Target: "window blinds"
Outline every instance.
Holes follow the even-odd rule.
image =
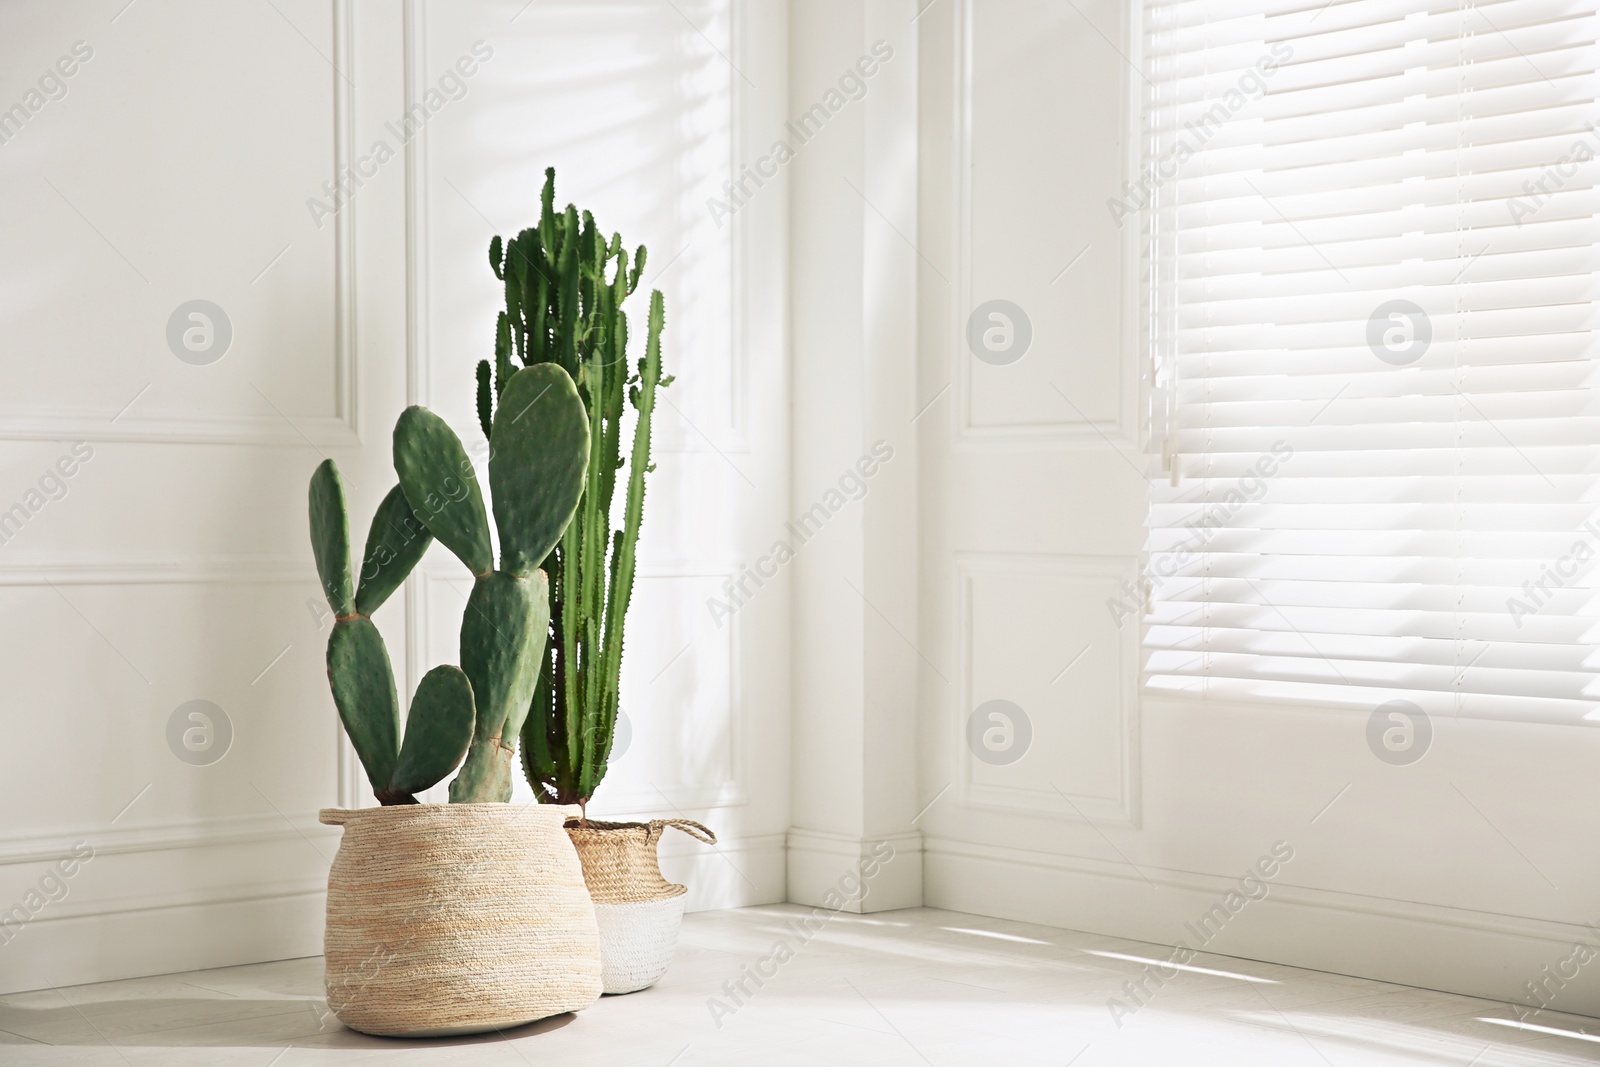
[[[1147,327],[1156,381],[1154,422],[1169,472],[1152,485],[1144,598],[1147,687],[1160,692],[1368,708],[1398,697],[1443,714],[1573,722],[1600,708],[1597,557],[1600,553],[1600,412],[1595,385],[1600,90],[1597,3],[1568,0],[1210,0],[1147,0],[1143,67],[1148,80],[1145,169],[1110,207],[1114,214],[1143,209],[1150,285]]]

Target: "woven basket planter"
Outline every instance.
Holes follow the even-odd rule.
[[[715,844],[715,833],[691,820],[655,820],[648,823],[616,823],[588,820],[584,825],[572,819],[566,828],[582,863],[583,877],[593,901],[599,928],[603,987],[606,994],[630,993],[652,986],[667,970],[675,950],[688,887],[666,881],[660,872],[657,849],[663,830],[672,826],[703,842]]]
[[[321,812],[322,823],[344,826],[344,836],[329,875],[325,943],[326,990],[330,1009],[350,1029],[385,1036],[439,1036],[502,1029],[590,1006],[602,992],[598,928],[576,853],[561,828],[568,809],[487,803],[395,806]]]

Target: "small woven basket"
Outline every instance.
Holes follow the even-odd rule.
[[[326,985],[329,1007],[346,1026],[365,1033],[390,1036],[436,1036],[502,1029],[590,1006],[602,992],[598,926],[576,853],[561,828],[568,809],[485,803],[322,810],[321,822],[346,828],[329,876],[325,944]]]
[[[687,887],[666,881],[659,868],[657,846],[666,827],[678,828],[703,843],[716,844],[716,834],[698,822],[682,819],[619,823],[569,820],[566,827],[581,861],[584,880],[593,899],[600,935],[603,989],[606,994],[630,993],[653,985],[666,972],[675,951]]]

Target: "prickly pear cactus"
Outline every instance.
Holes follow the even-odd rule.
[[[395,465],[402,489],[418,520],[457,554],[477,578],[462,618],[460,660],[475,697],[476,721],[462,771],[450,786],[451,802],[472,803],[510,800],[514,747],[537,685],[549,627],[549,592],[546,576],[537,568],[569,524],[584,488],[584,473],[590,458],[589,424],[575,384],[560,366],[521,369],[504,384],[516,403],[504,403],[491,426],[490,486],[501,550],[499,570],[490,570],[491,551],[481,492],[459,439],[440,418],[420,407],[408,409],[394,428]]]
[[[416,803],[414,795],[435,785],[460,764],[471,741],[476,715],[473,689],[465,673],[454,666],[437,666],[424,677],[413,699],[402,740],[399,702],[386,646],[370,615],[401,585],[434,537],[416,518],[398,486],[381,503],[369,533],[359,588],[352,576],[348,518],[342,481],[333,460],[326,460],[315,470],[310,483],[310,514],[313,549],[321,583],[336,617],[327,650],[328,677],[339,715],[379,801],[384,805]]]

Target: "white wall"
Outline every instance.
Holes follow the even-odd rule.
[[[787,812],[787,580],[780,578],[719,628],[705,602],[786,517],[785,191],[771,187],[720,226],[706,205],[752,134],[782,124],[785,6],[717,0],[665,4],[283,0],[273,5],[9,3],[0,8],[0,100],[25,108],[0,145],[7,228],[0,254],[0,507],[23,503],[27,522],[0,546],[0,658],[11,734],[0,758],[0,908],[38,906],[0,945],[0,991],[318,953],[322,891],[338,833],[316,825],[318,807],[371,801],[339,728],[322,669],[326,629],[305,531],[305,479],[325,454],[342,465],[358,538],[392,479],[389,428],[408,400],[433,404],[472,442],[472,364],[487,353],[499,294],[485,258],[489,236],[534,222],[543,166],[558,167],[558,191],[652,251],[647,277],[667,293],[666,367],[681,377],[665,394],[624,686],[635,741],[594,803],[604,815],[683,814],[708,821],[726,836],[719,850],[668,846],[667,873],[692,881],[697,907],[783,899]],[[456,654],[458,566],[439,549],[378,618],[403,681]],[[174,308],[197,297],[223,307],[234,335],[223,358],[203,367],[177,359],[164,336]],[[181,762],[167,744],[168,718],[195,698],[219,705],[234,733],[225,757],[204,767]],[[93,453],[49,499],[29,492],[75,442]],[[336,211],[322,184],[348,165],[363,179]],[[95,854],[59,886],[47,872],[80,841]],[[418,138],[391,128],[415,101],[435,106]],[[27,95],[82,40],[71,77]],[[463,56],[469,75],[428,97]]]
[[[1137,570],[1145,508],[1136,402],[1143,363],[1139,349],[1136,226],[1119,231],[1106,208],[1136,157],[1137,2],[953,1],[931,8],[921,25],[920,397],[951,389],[921,422],[920,648],[921,799],[949,788],[923,819],[927,904],[1176,944],[1211,907],[1279,840],[1294,850],[1265,897],[1234,914],[1207,950],[1508,999],[1527,999],[1526,984],[1600,936],[1581,925],[1600,918],[1595,775],[1600,742],[1589,730],[1462,721],[1437,721],[1433,748],[1419,764],[1395,767],[1376,759],[1365,743],[1366,716],[1140,697],[1136,626],[1117,628],[1105,604]],[[1034,324],[1033,346],[1018,363],[997,367],[976,360],[961,334],[972,309],[995,297],[1023,306]],[[1032,745],[1016,763],[999,767],[975,759],[963,735],[969,713],[989,699],[1013,700],[1032,720]],[[1556,1009],[1600,1014],[1600,977],[1589,967],[1555,994]]]

